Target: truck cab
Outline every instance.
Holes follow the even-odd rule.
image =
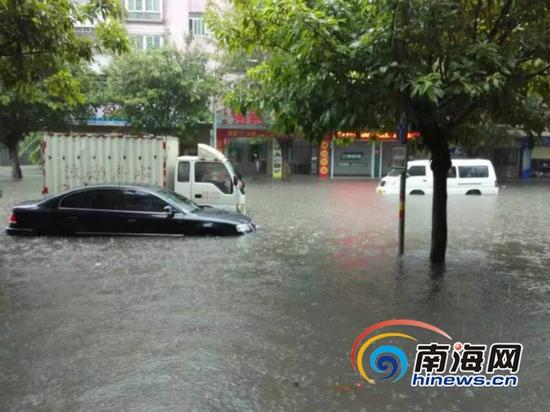
[[[198,144],[198,156],[181,156],[177,158],[176,169],[174,175],[174,191],[203,206],[209,206],[242,213],[246,213],[246,199],[243,181],[234,170],[231,164],[221,152],[210,146],[203,144]]]

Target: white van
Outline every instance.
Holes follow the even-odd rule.
[[[448,172],[447,185],[447,194],[459,194],[474,195],[489,194],[494,195],[498,194],[498,189],[496,175],[491,161],[483,159],[451,159],[452,165]],[[407,162],[407,171],[406,190],[407,194],[433,194],[433,174],[431,169],[429,160],[415,160]],[[382,178],[376,189],[378,193],[393,194],[399,194],[400,176],[400,171],[393,169],[386,177]]]
[[[176,171],[174,178],[174,191],[201,205],[206,205],[237,212],[245,213],[245,199],[244,183],[234,170],[230,162],[221,152],[210,146],[203,144],[198,144],[198,156],[181,156],[177,158]]]

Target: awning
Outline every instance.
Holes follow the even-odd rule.
[[[550,147],[542,146],[535,146],[531,153],[531,159],[549,159],[550,161]]]

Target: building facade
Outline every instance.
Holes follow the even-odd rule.
[[[355,177],[378,178],[388,173],[391,168],[392,149],[397,143],[395,135],[391,133],[372,135],[368,133],[336,133],[319,144],[300,139],[293,140],[290,152],[291,173],[318,175],[322,177]],[[122,0],[126,9],[125,25],[132,47],[137,50],[146,50],[170,44],[181,50],[188,46],[213,54],[216,50],[205,21],[205,14],[209,0]],[[237,116],[226,109],[216,111],[215,120],[210,137],[208,133],[209,125],[205,126],[196,141],[217,146],[244,175],[260,174],[278,177],[280,166],[280,150],[276,140],[259,118],[252,113]],[[550,177],[550,140],[546,135],[535,147],[530,149],[525,138],[518,138],[513,145],[508,144],[495,148],[493,152],[485,155],[493,161],[499,178]],[[106,120],[99,116],[92,125],[116,127],[112,119]],[[82,25],[76,29],[83,34],[93,34],[93,27]],[[96,64],[100,66],[109,61],[110,56],[96,56]],[[193,153],[196,144],[189,144],[181,149],[186,153]],[[216,0],[216,4],[225,5],[225,0]],[[418,138],[417,134],[411,134],[410,139]],[[75,0],[83,4],[89,0]]]
[[[177,49],[183,49],[189,39],[193,45],[210,52],[214,50],[212,44],[209,40],[209,33],[204,20],[204,15],[207,4],[206,0],[192,0],[188,1],[176,0],[124,0],[127,13],[125,24],[131,43],[135,49],[142,50],[159,47],[167,43],[172,43]]]
[[[398,144],[395,133],[354,133],[338,132],[328,136],[321,143],[312,142],[302,139],[292,139],[289,156],[291,173],[300,174],[317,175],[324,178],[349,177],[379,178],[391,170],[392,148]],[[277,177],[279,175],[280,163],[277,139],[265,126],[260,118],[252,112],[242,115],[232,113],[227,109],[217,110],[215,132],[217,148],[224,153],[236,168],[245,176],[257,174]],[[408,137],[411,141],[419,137],[418,133],[410,132]]]
[[[207,0],[122,0],[126,11],[126,17],[124,22],[132,47],[137,50],[144,50],[161,47],[166,44],[171,44],[180,50],[185,48],[188,40],[192,47],[197,47],[207,52],[213,52],[215,49],[204,19],[207,6]],[[92,34],[94,29],[92,25],[78,24],[77,31],[82,34]],[[98,65],[107,60],[108,56],[97,56]],[[75,0],[79,3],[85,3],[90,0]]]

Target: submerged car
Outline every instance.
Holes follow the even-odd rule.
[[[38,201],[25,202],[13,207],[8,219],[7,235],[27,234],[32,235],[205,235],[239,235],[256,231],[256,227],[250,218],[242,214],[198,205],[181,195],[161,187],[124,185],[93,185],[72,190]]]

